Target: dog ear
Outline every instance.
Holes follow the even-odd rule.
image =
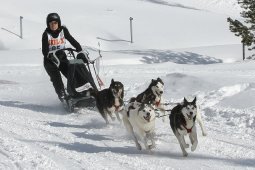
[[[196,104],[196,97],[195,97],[192,102],[192,104]]]
[[[121,97],[123,100],[124,96],[124,88],[121,93]]]
[[[158,77],[157,80],[157,81],[162,82],[164,81],[160,80],[162,79]]]
[[[185,106],[188,102],[186,98],[184,96],[184,104]]]
[[[144,109],[144,103],[141,103],[140,107],[138,108],[138,112],[139,112]]]
[[[164,83],[161,78],[158,77],[157,80],[159,82],[163,85],[164,85]]]
[[[111,83],[114,83],[114,79],[112,77]]]

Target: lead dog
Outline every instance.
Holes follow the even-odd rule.
[[[146,150],[150,150],[155,147],[155,143],[154,139],[155,133],[155,114],[153,106],[151,104],[139,103],[136,102],[131,105],[127,106],[127,112],[122,112],[123,114],[123,122],[128,132],[132,135],[136,145],[137,149],[140,150],[142,149],[141,145],[138,141],[136,134],[138,135],[139,139],[141,139],[143,142],[146,149]]]
[[[96,101],[96,105],[98,109],[98,110],[106,122],[106,124],[109,124],[108,115],[110,116],[112,120],[115,120],[115,117],[113,117],[113,113],[115,113],[118,120],[121,122],[121,120],[118,112],[122,111],[124,107],[123,102],[124,91],[124,87],[122,83],[118,81],[114,81],[114,79],[112,79],[109,88],[105,89],[101,91],[96,92],[93,94],[91,94],[95,97]]]
[[[196,122],[199,124],[201,129],[202,133],[203,136],[207,136],[207,133],[203,123],[200,110],[200,106],[197,104],[196,103],[197,107]],[[182,103],[183,105],[183,102]]]
[[[130,99],[130,102],[132,102],[136,101],[140,103],[149,103],[153,104],[156,108],[163,112],[163,121],[165,121],[165,108],[163,103],[164,103],[163,97],[162,97],[164,89],[164,85],[163,81],[159,78],[155,79],[157,80],[152,79],[150,84],[146,90],[138,95],[137,97],[134,97]]]
[[[196,97],[192,102],[188,102],[185,97],[184,100],[182,104],[179,104],[173,108],[169,117],[170,119],[170,125],[173,131],[173,132],[177,138],[181,148],[183,155],[183,156],[187,156],[188,154],[185,149],[189,147],[189,146],[185,141],[184,136],[188,134],[192,145],[191,147],[191,151],[194,151],[196,148],[198,143],[197,136],[196,128],[195,124],[197,112]]]

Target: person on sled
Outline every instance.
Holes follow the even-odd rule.
[[[78,52],[77,58],[83,59],[83,61],[87,64],[88,60],[84,54],[85,53],[79,53],[83,50],[82,49],[81,45],[73,38],[66,27],[61,25],[61,21],[60,16],[56,13],[49,13],[46,19],[46,23],[47,27],[43,33],[42,38],[42,51],[44,58],[43,63],[44,61],[44,67],[47,73],[48,74],[60,101],[63,102],[65,98],[66,100],[67,95],[66,95],[63,82],[61,76],[61,72],[67,79],[68,75],[68,61],[66,53],[60,50],[66,48],[64,47],[67,39],[70,43],[76,50]],[[89,85],[87,80],[86,80],[80,76],[75,77],[79,87]],[[55,53],[60,62],[59,65],[54,62],[53,51],[56,51],[54,50],[59,50]]]

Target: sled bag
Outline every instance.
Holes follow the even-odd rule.
[[[73,60],[69,60],[68,69],[67,86],[67,92],[70,94],[68,95],[75,96],[78,92],[74,89],[81,86],[89,82],[93,88],[97,90],[97,88],[93,79],[91,72],[89,72],[84,63],[81,59],[75,59]]]

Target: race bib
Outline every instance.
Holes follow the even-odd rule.
[[[57,38],[53,38],[51,35],[51,34],[48,33],[48,37],[49,51],[59,50],[60,49],[64,49],[65,47],[66,40],[65,40],[63,28],[62,30],[59,34]]]

